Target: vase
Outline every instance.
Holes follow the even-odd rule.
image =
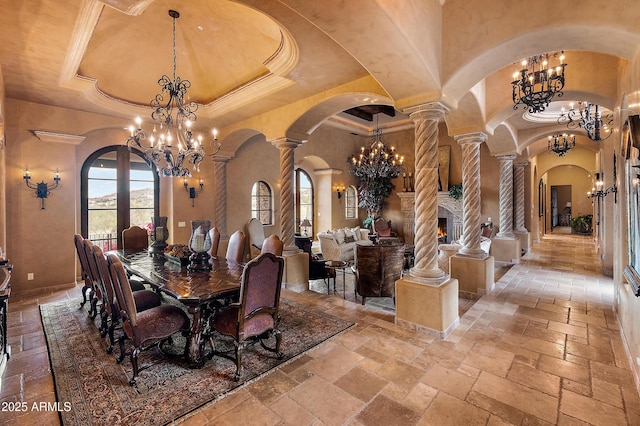
[[[153,228],[151,232],[151,239],[152,241],[149,247],[149,252],[153,254],[154,253],[162,253],[167,246],[167,240],[169,236],[169,232],[167,226],[168,216],[159,216],[157,217],[152,217],[151,220]]]
[[[190,262],[187,269],[194,271],[203,271],[211,269],[211,265],[209,262],[210,256],[209,252],[213,246],[209,232],[211,225],[211,221],[207,220],[196,220],[191,221],[192,233],[189,242],[189,247],[192,253],[189,258]]]

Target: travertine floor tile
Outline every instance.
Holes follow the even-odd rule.
[[[568,391],[563,391],[560,407],[560,412],[595,425],[609,426],[614,425],[625,425],[627,422],[623,410],[602,402]]]
[[[445,393],[440,393],[422,417],[418,424],[428,426],[432,425],[451,426],[468,425],[466,426],[485,425],[489,417],[489,413],[471,404],[453,397]]]

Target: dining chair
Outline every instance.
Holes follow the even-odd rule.
[[[98,314],[98,305],[102,300],[104,292],[99,282],[98,273],[95,263],[91,261],[93,243],[87,239],[82,240],[82,247],[87,265],[87,270],[92,289],[90,301],[89,315],[91,319],[95,319]],[[101,303],[100,310],[100,314],[102,317],[104,308]],[[103,332],[102,327],[99,331]]]
[[[220,237],[220,233],[218,229],[216,227],[212,227],[209,231],[209,236],[211,240],[212,244],[212,246],[208,253],[211,256],[217,256],[218,249],[219,247]]]
[[[137,226],[132,226],[122,231],[122,246],[124,250],[138,251],[147,250],[149,245],[149,237],[147,231],[141,227]]]
[[[276,234],[272,234],[264,240],[261,252],[264,253],[271,253],[277,256],[282,256],[284,244],[282,240]]]
[[[112,353],[115,340],[114,334],[116,327],[120,326],[121,316],[121,305],[117,297],[106,259],[101,249],[96,245],[92,245],[92,259],[96,264],[99,279],[105,292],[103,299],[106,314],[105,316],[104,327],[107,331],[109,339],[109,345],[107,349],[107,353]],[[140,312],[160,305],[162,299],[155,291],[148,290],[133,291],[133,296],[135,300],[137,311]]]
[[[189,330],[190,324],[189,318],[183,310],[173,305],[162,305],[138,312],[135,299],[133,295],[125,269],[116,255],[108,252],[107,260],[115,290],[121,292],[122,298],[120,305],[121,310],[123,335],[119,338],[120,356],[117,361],[121,363],[126,355],[125,346],[125,341],[130,340],[133,347],[129,353],[133,371],[133,375],[128,383],[135,387],[139,371],[138,364],[138,357],[140,352],[156,344],[160,348],[165,341],[173,342],[171,338],[175,333],[182,332],[186,334]]]
[[[86,302],[91,300],[93,289],[91,280],[89,274],[88,267],[89,269],[83,243],[84,239],[81,235],[75,233],[74,238],[74,243],[79,261],[81,266],[81,277],[83,281],[82,293],[83,299],[79,306],[84,307]]]
[[[226,253],[226,257],[227,261],[235,263],[242,263],[243,259],[245,243],[246,238],[244,233],[238,230],[231,235],[229,241]]]
[[[219,310],[210,321],[210,327],[222,335],[231,337],[234,341],[234,350],[219,352],[215,350],[215,344],[213,335],[209,335],[209,342],[212,348],[211,357],[215,355],[234,361],[236,365],[234,380],[238,381],[241,373],[242,355],[244,349],[248,344],[259,342],[263,348],[276,353],[280,360],[284,355],[280,350],[282,333],[277,327],[280,296],[284,262],[283,257],[278,257],[270,253],[264,253],[247,263],[243,271],[239,301]],[[268,347],[264,341],[273,335],[275,339],[275,347]]]

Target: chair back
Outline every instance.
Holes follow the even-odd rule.
[[[207,252],[211,256],[217,256],[218,249],[219,247],[220,237],[220,233],[217,229],[216,227],[212,227],[209,231],[209,237],[212,243],[211,249]]]
[[[404,264],[404,252],[405,248],[404,244],[396,244],[394,245],[380,245],[370,246],[356,245],[356,290],[359,295],[366,297],[395,297],[395,282],[401,278]]]
[[[230,262],[237,263],[242,263],[243,259],[245,243],[246,238],[244,233],[238,230],[231,235],[228,245],[226,253],[226,260]]]
[[[98,275],[106,296],[103,299],[103,303],[105,303],[105,307],[111,315],[112,311],[119,308],[115,299],[115,294],[112,280],[109,271],[106,259],[102,250],[97,245],[93,245],[92,250],[93,257],[96,264]],[[119,312],[114,312],[118,315],[119,315]]]
[[[388,221],[381,218],[379,218],[374,221],[373,226],[374,232],[380,237],[388,236],[392,236],[391,223],[391,221]]]
[[[101,301],[104,290],[99,280],[99,276],[96,263],[93,256],[93,248],[94,244],[88,239],[84,239],[82,243],[86,261],[88,266],[88,275],[91,282],[91,286],[96,293],[96,297]]]
[[[112,253],[107,253],[107,261],[111,278],[116,296],[121,312],[124,312],[131,326],[134,327],[137,325],[137,311],[135,301],[125,269],[121,262],[116,255]]]
[[[252,218],[245,224],[244,231],[247,239],[246,244],[246,252],[250,259],[256,257],[260,254],[265,237],[264,232],[264,227],[262,223],[256,218]]]
[[[271,253],[277,256],[282,256],[284,244],[282,240],[281,241],[277,234],[273,234],[267,237],[263,243],[261,253]]]
[[[239,326],[245,337],[261,334],[265,331],[274,327],[278,313],[284,263],[283,257],[278,257],[271,253],[264,253],[246,264],[243,272],[240,295],[241,310],[239,308]]]
[[[146,230],[138,226],[133,226],[122,231],[122,245],[123,249],[127,250],[136,251],[140,251],[148,249],[149,241],[148,234]]]
[[[81,277],[85,282],[85,287],[91,287],[91,283],[89,275],[89,267],[86,255],[84,248],[84,238],[78,234],[74,234],[74,243],[81,267]]]

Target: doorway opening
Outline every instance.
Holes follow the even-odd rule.
[[[551,231],[556,227],[570,227],[570,223],[572,216],[572,210],[571,195],[572,189],[571,185],[555,185],[550,187],[551,203]]]

